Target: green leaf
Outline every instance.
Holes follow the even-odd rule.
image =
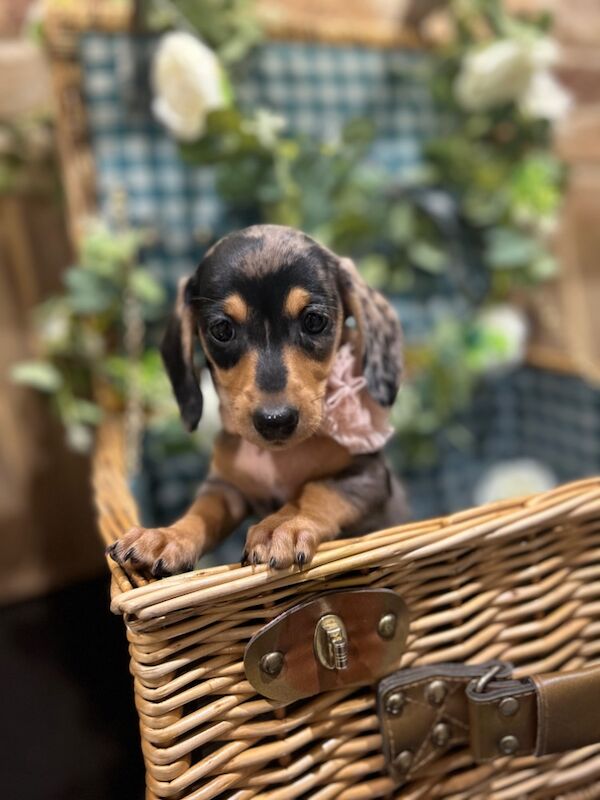
[[[81,258],[81,266],[83,270],[89,271],[109,280],[116,281],[123,276],[125,265],[134,259],[142,241],[142,233],[137,230],[128,230],[117,233],[102,222],[94,221],[89,227],[82,241]]]
[[[391,241],[396,244],[403,245],[408,244],[415,234],[416,221],[414,208],[407,203],[400,203],[393,206],[390,212],[389,219],[389,234]]]
[[[359,269],[365,279],[369,285],[375,288],[380,288],[384,287],[387,281],[389,272],[388,263],[386,259],[381,255],[376,253],[363,257],[358,263]]]
[[[408,254],[415,266],[431,274],[440,274],[445,270],[447,263],[447,258],[444,252],[425,240],[421,240],[412,245],[409,249]]]
[[[90,425],[98,425],[102,418],[102,412],[99,406],[94,403],[84,399],[74,397],[68,405],[68,417],[72,422]]]
[[[544,281],[549,279],[555,277],[559,269],[559,263],[556,257],[550,253],[543,252],[531,263],[531,274],[534,279],[538,281]]]
[[[64,282],[70,294],[70,303],[74,312],[84,315],[90,315],[102,313],[108,310],[119,296],[116,288],[96,274],[87,270],[79,268],[71,268],[64,274]]]
[[[143,268],[139,268],[132,271],[130,278],[130,284],[131,290],[135,297],[140,301],[151,306],[159,306],[163,304],[165,300],[165,292],[162,286]]]
[[[368,146],[373,140],[375,132],[375,128],[373,122],[369,119],[365,117],[359,117],[349,120],[344,126],[342,132],[342,141],[347,144],[355,145]]]
[[[32,387],[42,392],[51,393],[57,392],[63,384],[63,379],[61,374],[58,369],[48,362],[31,360],[33,361],[25,361],[15,365],[10,372],[11,380],[15,383]]]
[[[488,261],[491,267],[497,269],[513,269],[528,266],[539,254],[540,248],[538,242],[532,237],[513,229],[505,228],[498,228],[490,232],[487,238],[487,251]]]

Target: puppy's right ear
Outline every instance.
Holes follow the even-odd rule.
[[[182,278],[179,283],[177,297],[173,313],[169,319],[160,349],[163,361],[177,401],[185,428],[190,432],[196,429],[202,414],[203,400],[196,368],[194,362],[194,315],[190,300],[191,289],[193,278]]]

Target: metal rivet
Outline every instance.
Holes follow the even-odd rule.
[[[275,651],[264,654],[260,660],[259,665],[262,672],[271,677],[276,677],[282,670],[284,659],[283,653],[279,651]]]
[[[393,638],[396,631],[397,621],[397,617],[395,613],[391,612],[383,615],[380,619],[378,625],[378,632],[381,638],[388,640]]]
[[[518,750],[519,746],[519,740],[515,736],[511,735],[507,735],[502,738],[499,743],[499,751],[504,755],[513,755]]]
[[[426,688],[425,692],[427,701],[434,706],[440,706],[443,702],[446,696],[448,689],[447,684],[442,680],[433,680]]]
[[[412,764],[413,760],[413,753],[409,750],[405,750],[400,752],[394,761],[394,766],[398,768],[401,772],[407,772],[410,768]]]
[[[449,725],[445,723],[439,723],[434,726],[431,736],[433,744],[437,747],[443,748],[449,743],[451,735],[451,730]]]
[[[509,717],[514,716],[517,712],[519,708],[519,703],[517,699],[513,697],[507,697],[502,700],[499,705],[499,710],[501,715],[505,717]]]
[[[404,693],[400,692],[395,692],[387,696],[385,706],[386,712],[393,716],[397,716],[402,713],[406,700]]]

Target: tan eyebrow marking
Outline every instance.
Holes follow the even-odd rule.
[[[231,317],[238,323],[242,323],[246,321],[248,316],[248,306],[239,293],[234,293],[225,298],[223,305],[224,312]]]
[[[296,286],[290,290],[285,300],[284,309],[285,314],[294,318],[299,316],[299,315],[308,304],[310,300],[310,293],[304,288]]]

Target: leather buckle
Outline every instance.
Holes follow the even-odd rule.
[[[445,663],[402,670],[382,680],[378,687],[378,711],[381,724],[386,762],[393,777],[399,782],[406,781],[427,764],[443,755],[451,748],[471,745],[471,695],[486,698],[491,686],[510,677],[513,666],[496,660],[479,665]]]
[[[469,746],[474,762],[483,762],[502,757],[559,753],[600,742],[600,718],[596,701],[600,694],[600,667],[590,667],[573,671],[536,675],[519,679],[512,678],[512,664],[492,660],[479,666],[445,663],[400,671],[382,680],[378,688],[378,707],[386,760],[392,776],[399,782],[409,780],[422,768],[454,747]]]

